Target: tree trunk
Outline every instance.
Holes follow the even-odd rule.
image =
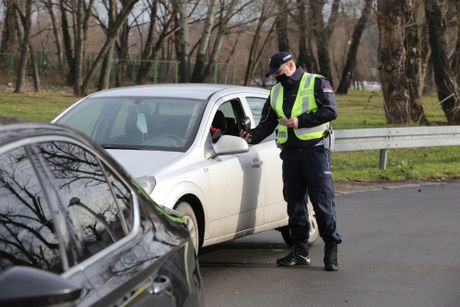
[[[40,90],[40,82],[39,69],[37,61],[36,62],[34,51],[32,45],[29,40],[29,47],[31,63],[33,71],[34,91],[38,93]]]
[[[261,35],[262,26],[266,20],[265,14],[266,14],[268,2],[263,2],[260,11],[260,17],[258,18],[258,22],[252,39],[250,49],[249,48],[248,61],[246,67],[244,78],[244,85],[249,85],[251,80],[254,67],[257,60],[255,57],[259,43]]]
[[[278,40],[278,51],[290,51],[290,48],[288,36],[289,15],[288,4],[286,0],[277,0],[276,2],[278,6],[278,13],[275,19],[277,36]]]
[[[65,73],[64,63],[62,42],[60,37],[56,18],[55,14],[52,0],[48,0],[48,1],[44,3],[50,16],[53,33],[55,40],[56,51],[56,55],[58,58],[58,63],[59,69],[62,74],[66,74]]]
[[[99,91],[110,88],[109,87],[111,71],[112,67],[114,46],[115,40],[109,47],[105,55],[101,66],[99,79],[98,86]],[[107,11],[109,17],[107,27],[107,37],[109,32],[108,29],[110,29],[114,26],[114,22],[118,11],[117,4],[117,0],[110,0],[108,7],[108,13]]]
[[[407,81],[409,100],[411,107],[410,112],[411,122],[418,124],[428,125],[428,121],[425,116],[422,101],[423,89],[425,81],[427,62],[427,35],[425,25],[425,17],[423,0],[414,0],[410,1],[406,1],[404,6],[406,22],[405,29],[406,34],[405,39],[405,49],[407,53],[405,60],[405,69]]]
[[[352,74],[354,69],[356,65],[356,56],[361,38],[363,32],[364,32],[367,22],[372,11],[372,6],[373,0],[366,0],[365,5],[363,9],[362,14],[355,27],[352,37],[352,39],[349,50],[348,50],[346,63],[344,67],[339,85],[337,89],[337,94],[347,94],[353,78]]]
[[[98,85],[98,91],[105,90],[103,89],[108,89],[110,85],[110,77],[112,69],[114,45],[113,47],[113,43],[108,49],[106,54],[102,62],[102,63],[100,71],[100,75]]]
[[[5,0],[5,19],[3,25],[2,38],[0,44],[0,53],[13,53],[17,51],[18,45],[18,39],[17,35],[18,31],[18,24],[16,16],[16,7],[13,0]],[[4,63],[1,60],[0,63]]]
[[[75,63],[74,48],[70,32],[70,27],[68,19],[67,11],[66,2],[65,0],[61,0],[59,5],[61,16],[61,27],[62,31],[63,43],[65,54],[66,59],[68,66],[68,72],[66,75],[66,81],[69,86],[73,86],[75,78]]]
[[[176,13],[179,30],[177,37],[177,44],[176,48],[179,62],[180,70],[180,82],[189,82],[189,30],[188,23],[187,4],[187,0],[175,0],[173,5]]]
[[[191,82],[199,82],[204,79],[205,63],[205,55],[208,48],[210,38],[213,26],[214,26],[214,17],[217,5],[217,0],[210,0],[208,11],[202,34],[197,52],[196,61],[193,72]]]
[[[437,0],[425,0],[425,5],[426,15],[429,32],[430,45],[432,50],[431,57],[435,81],[437,88],[438,97],[445,115],[449,124],[460,124],[460,108],[459,93],[452,75],[449,68],[446,49],[446,44],[444,36],[446,22],[445,18],[442,14]],[[445,1],[438,1],[442,3]]]
[[[141,54],[141,61],[139,65],[139,68],[137,76],[137,84],[143,84],[148,72],[151,68],[151,61],[155,58],[153,46],[153,42],[157,17],[158,1],[153,1],[149,7],[150,11],[150,21],[146,40],[144,48]]]
[[[126,73],[129,56],[129,37],[131,29],[126,19],[123,25],[122,24],[121,30],[119,36],[119,44],[115,44],[117,52],[118,61],[116,66],[115,77],[115,87],[119,87],[123,85],[123,79]]]
[[[307,12],[307,0],[297,0],[297,18],[298,32],[299,52],[297,60],[297,65],[301,67],[307,71],[315,71],[317,67],[315,63],[314,57],[311,48],[308,44],[309,38],[309,32],[307,24],[308,23]]]
[[[411,123],[411,109],[409,101],[410,97],[407,88],[407,82],[404,69],[406,54],[404,46],[404,39],[405,35],[404,28],[405,27],[403,7],[404,3],[398,0],[378,0],[378,24],[380,33],[379,52],[380,71],[384,101],[384,106],[387,123],[392,124],[404,124]]]
[[[456,21],[457,25],[456,34],[457,32],[456,39],[456,43],[455,50],[452,56],[451,63],[451,69],[453,73],[456,77],[457,88],[460,87],[460,1],[453,1],[455,2],[456,10]]]
[[[23,91],[24,82],[27,66],[27,59],[29,55],[29,45],[31,25],[32,5],[32,0],[27,0],[25,3],[25,8],[22,10],[20,7],[16,6],[16,9],[19,14],[23,30],[23,34],[21,39],[20,48],[19,64],[17,69],[15,89],[14,92],[18,93]]]
[[[73,90],[74,94],[78,96],[82,94],[81,87],[82,82],[83,78],[83,65],[85,49],[85,42],[84,37],[86,36],[83,31],[85,27],[83,26],[84,16],[84,1],[78,1],[76,13],[76,24],[74,24],[74,31],[75,35],[74,42],[75,49],[74,54],[74,71]]]
[[[221,49],[222,43],[223,38],[227,31],[228,24],[231,17],[238,1],[236,0],[232,0],[228,5],[225,13],[221,19],[220,22],[217,34],[215,39],[213,48],[207,65],[206,66],[203,77],[206,78],[210,73],[216,64],[218,55],[219,55]],[[221,8],[224,10],[224,7]]]
[[[322,10],[326,0],[316,0],[310,2],[310,8],[313,18],[313,32],[315,36],[317,45],[317,50],[319,65],[319,73],[331,80],[331,84],[333,82],[331,66],[330,66],[329,43],[330,34],[332,31],[335,22],[334,15],[335,17],[337,12],[331,11],[331,18],[328,26],[325,26]],[[340,0],[334,0],[334,4],[340,2]],[[332,7],[338,9],[338,5]]]

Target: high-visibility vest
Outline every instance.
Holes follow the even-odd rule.
[[[318,109],[314,95],[315,77],[321,77],[321,75],[307,73],[305,72],[300,82],[297,95],[291,113],[291,118],[296,117],[304,113],[308,113],[316,111]],[[311,140],[320,138],[324,136],[324,132],[329,129],[329,123],[324,123],[324,124],[312,127],[306,128],[293,129],[296,137],[301,140]],[[271,106],[278,116],[278,118],[287,119],[283,111],[283,105],[284,89],[280,82],[278,83],[271,88],[270,99]],[[277,143],[282,144],[288,140],[288,128],[280,123],[277,128]]]

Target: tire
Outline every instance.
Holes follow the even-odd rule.
[[[176,205],[175,210],[177,211],[182,215],[186,223],[188,229],[190,233],[190,235],[195,251],[196,254],[198,254],[200,247],[199,227],[197,221],[195,213],[193,209],[189,203],[185,201],[181,201]]]
[[[319,232],[317,222],[315,217],[315,213],[312,206],[309,201],[308,205],[308,215],[310,227],[309,228],[309,235],[308,244],[311,246],[316,241],[319,236]],[[284,226],[279,229],[283,238],[285,242],[288,246],[292,246],[292,240],[289,228],[288,226]]]

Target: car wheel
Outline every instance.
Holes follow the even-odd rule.
[[[312,206],[310,202],[309,202],[307,206],[308,206],[309,220],[310,227],[309,228],[309,237],[308,244],[311,245],[316,241],[319,236],[319,234],[318,225],[315,217],[315,213]],[[284,226],[279,229],[283,238],[285,242],[288,246],[292,246],[292,240],[289,228],[288,226]]]
[[[191,239],[193,243],[195,250],[195,251],[198,255],[199,247],[199,230],[197,220],[193,209],[189,203],[184,201],[180,201],[182,202],[179,202],[175,209],[177,211],[182,215],[184,219],[188,229],[190,233]]]

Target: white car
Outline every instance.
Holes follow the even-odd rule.
[[[255,127],[260,119],[261,111],[269,92],[265,89],[238,86],[203,84],[174,84],[170,85],[155,85],[118,88],[96,93],[81,100],[59,115],[53,122],[73,127],[92,137],[134,176],[156,202],[180,212],[186,220],[197,251],[201,247],[264,231],[275,229],[280,230],[286,243],[290,244],[287,210],[282,191],[281,159],[273,135],[259,144],[249,146],[239,135],[242,120],[249,117],[251,128]],[[319,236],[313,210],[309,205],[310,219],[310,244]],[[211,130],[217,133],[212,136]]]

